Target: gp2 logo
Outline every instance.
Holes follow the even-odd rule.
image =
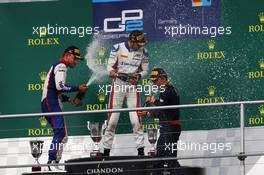
[[[121,13],[121,17],[111,18],[105,18],[104,21],[104,31],[107,32],[118,32],[138,30],[143,30],[143,10],[139,9],[136,9],[132,10],[123,10]],[[120,23],[121,21],[121,25]]]

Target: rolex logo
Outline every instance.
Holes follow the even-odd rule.
[[[260,69],[264,69],[264,59],[260,59],[259,62]]]
[[[206,97],[200,98],[197,99],[197,104],[201,104],[214,103],[224,103],[225,101],[225,97],[218,96],[214,96],[216,95],[216,88],[213,86],[209,86],[208,88],[208,92],[210,97]]]
[[[41,127],[46,127],[47,123],[47,119],[46,121],[45,117],[42,117],[38,120],[40,120],[40,123]]]
[[[264,105],[260,105],[258,108],[261,115],[264,115]]]
[[[98,54],[101,58],[102,57],[105,55],[105,48],[103,47],[102,46],[99,50]]]
[[[260,23],[264,23],[264,12],[261,12],[259,15],[259,19]]]
[[[39,74],[41,81],[45,81],[46,80],[47,72],[43,72],[39,73]]]
[[[98,95],[98,99],[100,103],[103,103],[105,101],[106,97],[104,93],[102,92],[98,93],[100,94],[96,94]]]
[[[210,96],[214,96],[215,94],[215,87],[214,86],[210,86],[208,89],[209,93]]]
[[[208,46],[209,50],[213,50],[215,47],[215,41],[211,40],[209,40],[207,44],[208,44]]]

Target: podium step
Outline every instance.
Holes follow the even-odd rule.
[[[204,169],[199,167],[180,167],[177,161],[166,161],[162,160],[156,161],[140,161],[140,159],[152,159],[148,156],[137,157],[139,156],[112,156],[108,157],[83,158],[73,159],[65,161],[65,163],[89,162],[94,161],[104,161],[105,163],[84,164],[76,165],[66,165],[65,168],[68,174],[83,174],[94,175],[101,174],[132,175],[136,175],[134,174],[141,175],[180,175],[204,175],[205,173]],[[127,159],[133,159],[138,160],[135,162],[126,162]],[[108,164],[107,161],[112,161],[114,160],[118,160],[120,161],[117,163],[110,162]]]

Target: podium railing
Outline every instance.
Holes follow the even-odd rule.
[[[241,175],[245,175],[245,161],[246,157],[251,156],[259,156],[264,155],[264,153],[258,153],[254,154],[246,153],[245,146],[245,105],[260,104],[264,104],[264,100],[258,100],[256,101],[249,101],[231,102],[221,103],[199,104],[191,104],[179,105],[165,106],[145,107],[133,108],[111,109],[100,110],[86,111],[77,111],[63,112],[41,113],[19,114],[12,114],[0,115],[0,119],[21,118],[34,118],[43,116],[62,115],[72,116],[73,115],[83,115],[99,113],[127,112],[134,111],[151,110],[158,109],[162,109],[189,108],[197,108],[208,107],[231,106],[240,106],[240,153],[238,154],[221,155],[207,156],[197,156],[181,157],[173,158],[175,157],[163,158],[142,159],[138,160],[122,160],[122,162],[126,161],[127,162],[144,161],[167,160],[174,160],[195,159],[199,159],[220,158],[237,157],[241,163]],[[55,165],[75,165],[88,164],[101,163],[99,164],[106,163],[118,163],[118,161],[116,160],[112,162],[110,161],[105,162],[99,161],[82,162],[74,163],[60,163]],[[14,168],[31,167],[35,164],[26,164],[24,165],[8,165],[0,166],[0,168]],[[49,166],[46,164],[40,164],[40,166]]]

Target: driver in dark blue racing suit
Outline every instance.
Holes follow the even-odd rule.
[[[160,124],[160,135],[157,142],[157,157],[177,157],[177,143],[179,139],[181,132],[181,127],[179,117],[180,112],[178,108],[176,109],[170,109],[158,110],[144,111],[140,112],[140,116],[149,116],[159,118]],[[152,96],[148,96],[146,100],[147,106],[157,106],[180,105],[180,98],[178,92],[168,80],[167,73],[163,69],[159,68],[154,68],[151,72],[151,77],[149,78],[153,83],[159,87],[160,91],[159,97],[156,99]],[[171,166],[176,167],[181,166],[176,159]]]

